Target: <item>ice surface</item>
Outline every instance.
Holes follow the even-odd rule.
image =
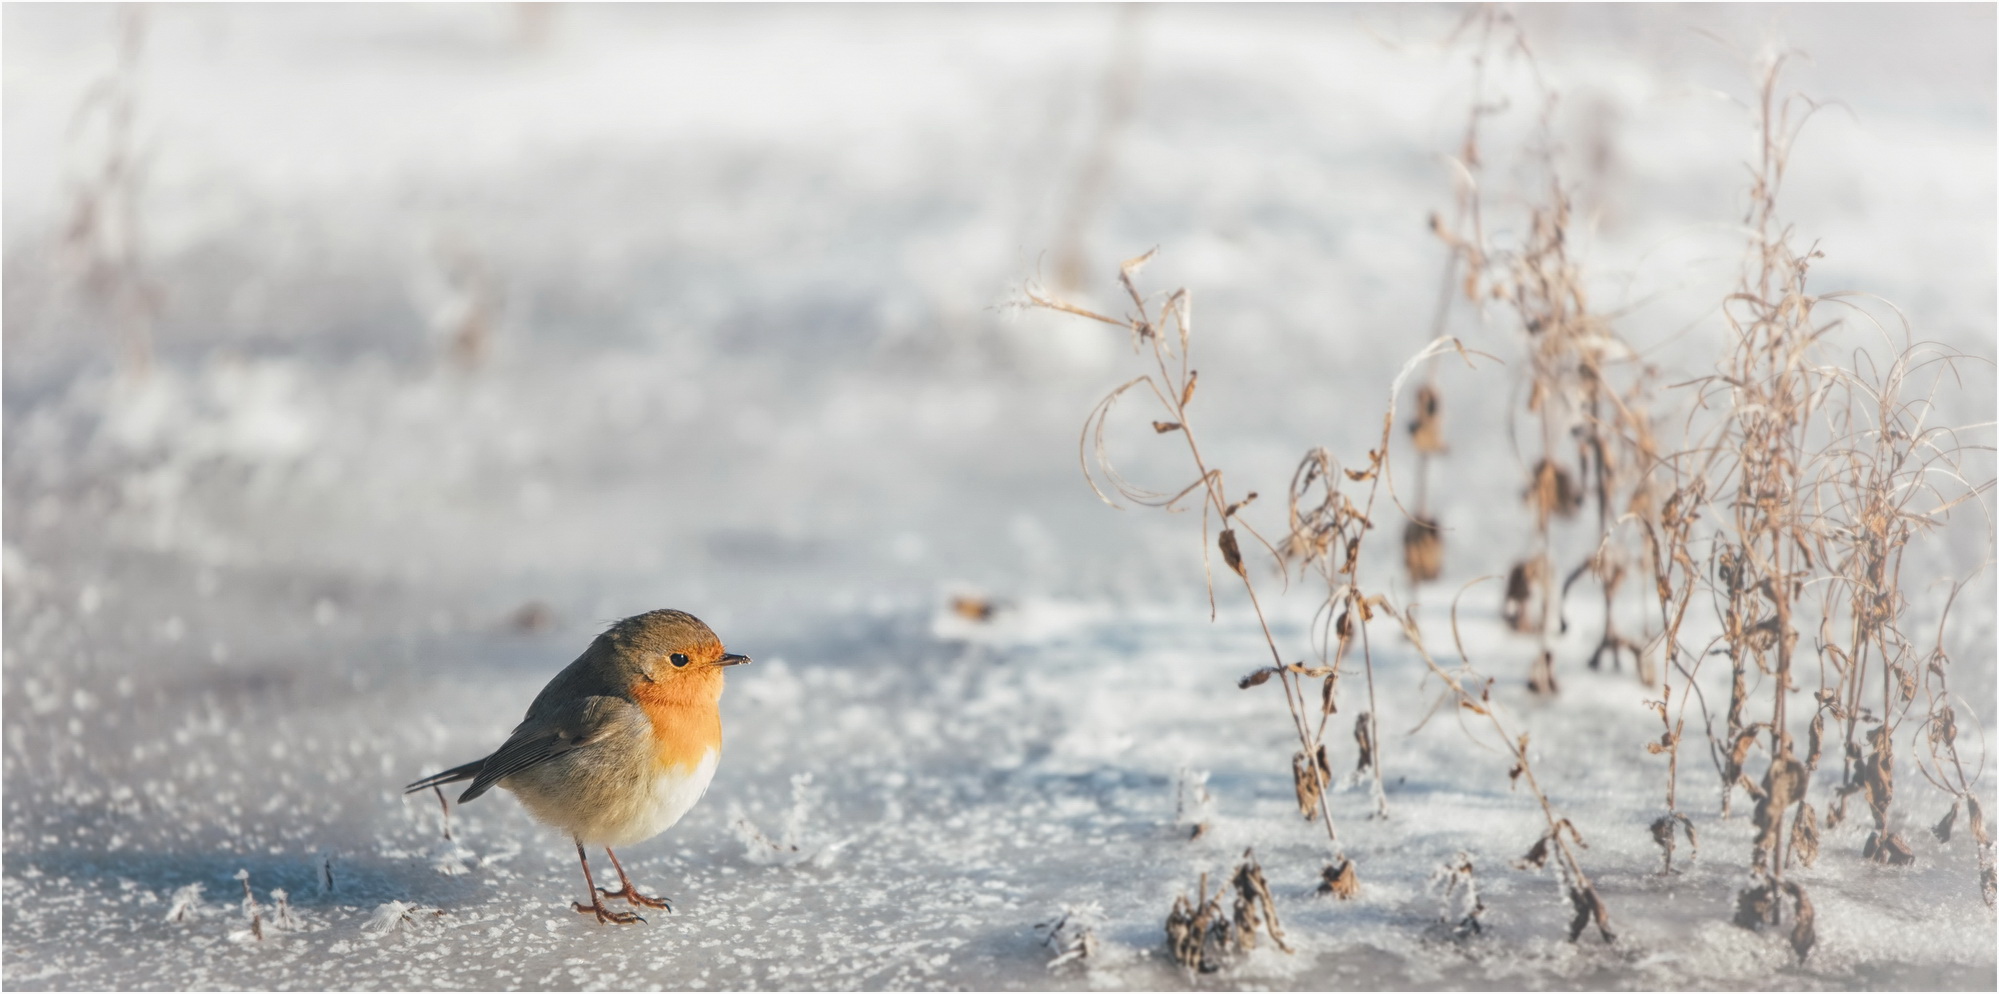
[[[1423,218],[1450,202],[1448,169],[1470,91],[1464,53],[1438,47],[1458,14],[1430,9],[1057,9],[561,7],[542,24],[505,7],[146,7],[135,86],[145,267],[164,292],[149,373],[120,368],[113,320],[79,300],[59,238],[92,147],[77,108],[117,64],[115,9],[11,5],[4,8],[5,352],[4,981],[9,988],[1617,987],[1993,988],[1996,944],[1966,831],[1942,847],[1926,831],[1947,805],[1905,764],[1896,801],[1919,859],[1908,869],[1863,863],[1858,818],[1828,834],[1810,888],[1821,941],[1809,960],[1728,922],[1751,840],[1745,816],[1724,820],[1704,756],[1684,762],[1681,802],[1702,834],[1685,873],[1662,878],[1649,832],[1664,787],[1645,687],[1568,663],[1560,700],[1534,701],[1521,686],[1529,653],[1476,587],[1462,608],[1466,647],[1534,748],[1537,773],[1579,828],[1620,940],[1570,944],[1555,881],[1515,866],[1541,828],[1495,745],[1431,710],[1440,689],[1392,632],[1376,637],[1390,818],[1373,820],[1365,787],[1339,789],[1332,806],[1363,886],[1351,903],[1314,895],[1327,846],[1291,798],[1289,729],[1275,687],[1235,690],[1262,650],[1252,615],[1226,591],[1210,623],[1192,517],[1106,510],[1077,474],[1075,432],[1096,397],[1129,374],[1123,340],[1080,322],[1005,306],[1051,259],[1099,124],[1120,30],[1136,42],[1134,100],[1083,234],[1103,308],[1113,261],[1160,245],[1147,285],[1193,289],[1205,440],[1238,486],[1274,493],[1313,444],[1357,459],[1375,438],[1387,379],[1426,336],[1442,255]],[[1523,12],[1566,115],[1606,151],[1577,194],[1594,291],[1676,381],[1709,371],[1714,302],[1736,276],[1751,52],[1779,37],[1809,52],[1791,83],[1842,105],[1815,120],[1791,167],[1785,213],[1824,248],[1814,285],[1867,289],[1900,307],[1920,335],[1990,358],[1995,320],[1993,20],[1991,8],[1530,9]],[[640,888],[673,897],[677,913],[618,930],[583,920],[573,850],[500,793],[450,812],[399,785],[496,745],[544,681],[611,619],[666,605],[693,611],[758,664],[731,675],[725,759],[709,796],[671,833],[621,854]],[[1161,944],[1171,900],[1256,848],[1296,954],[1261,949],[1220,977],[1184,978]],[[1450,568],[1419,611],[1439,623],[1460,584],[1503,569],[1526,539],[1506,437],[1453,436],[1463,485],[1440,490]],[[1976,510],[1916,546],[1921,576],[1972,577],[1945,635],[1983,740],[1996,742],[1991,538]],[[1444,373],[1454,426],[1504,426],[1518,381],[1495,365]],[[1486,930],[1454,938],[1431,879],[1462,850],[1475,868]],[[1988,366],[1938,398],[1960,425],[1994,418]],[[491,314],[488,353],[470,370],[453,362],[447,338],[482,306]],[[1277,636],[1304,653],[1312,591],[1273,598]],[[1142,434],[1119,444],[1135,475],[1166,482],[1182,471]],[[1507,331],[1460,313],[1452,330],[1504,356]],[[1518,106],[1492,123],[1495,148],[1520,139],[1533,116]],[[975,594],[996,608],[983,623],[949,607]],[[1093,953],[1051,969],[1088,924]]]

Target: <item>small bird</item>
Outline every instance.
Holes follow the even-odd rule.
[[[728,653],[710,627],[681,610],[659,610],[620,620],[596,638],[587,650],[546,685],[505,743],[484,758],[421,779],[407,786],[406,794],[468,779],[472,784],[458,798],[462,805],[498,785],[513,792],[534,817],[569,834],[576,844],[591,902],[573,904],[574,910],[602,921],[623,924],[644,921],[636,912],[608,910],[603,898],[621,899],[634,906],[671,910],[670,901],[637,893],[612,848],[649,839],[674,825],[703,796],[716,770],[723,741],[719,705],[726,667],[750,663],[749,657]],[[617,870],[622,888],[613,892],[594,885],[585,845],[602,846]]]

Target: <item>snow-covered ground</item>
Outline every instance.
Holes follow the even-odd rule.
[[[1567,908],[1549,875],[1513,866],[1539,834],[1539,813],[1490,744],[1429,713],[1439,688],[1392,632],[1377,634],[1389,818],[1355,785],[1332,799],[1363,887],[1350,903],[1315,896],[1325,837],[1295,813],[1289,727],[1276,688],[1235,689],[1262,651],[1253,616],[1228,589],[1210,623],[1193,517],[1105,509],[1077,473],[1076,432],[1095,399],[1133,371],[1118,333],[1007,305],[1030,277],[1053,283],[1067,219],[1080,216],[1094,304],[1110,308],[1114,261],[1159,245],[1146,285],[1194,292],[1205,445],[1236,487],[1277,493],[1311,445],[1357,459],[1375,439],[1388,378],[1428,335],[1443,255],[1424,218],[1451,203],[1449,168],[1471,92],[1464,46],[1441,46],[1461,11],[1429,8],[644,8],[144,6],[130,75],[142,265],[162,294],[146,373],[121,365],[116,320],[85,301],[62,243],[80,177],[97,163],[123,16],[117,8],[13,4],[3,9],[5,330],[4,981],[9,988],[730,987],[1994,987],[1994,914],[1979,900],[1968,832],[1941,846],[1926,831],[1948,804],[1904,764],[1895,799],[1919,858],[1909,869],[1863,863],[1859,817],[1834,832],[1809,871],[1820,943],[1801,967],[1782,939],[1729,924],[1753,834],[1741,806],[1725,821],[1704,755],[1683,763],[1681,803],[1701,831],[1698,859],[1665,878],[1647,827],[1664,802],[1647,691],[1626,673],[1587,673],[1579,624],[1555,701],[1526,695],[1524,643],[1476,588],[1463,605],[1465,644],[1535,748],[1536,773],[1581,830],[1619,941],[1566,941]],[[1878,293],[1926,337],[1990,359],[1996,322],[1993,8],[1737,8],[1529,8],[1521,13],[1560,105],[1595,298],[1676,382],[1710,371],[1715,303],[1737,274],[1753,54],[1774,38],[1803,49],[1789,83],[1829,101],[1794,154],[1784,212],[1822,250],[1813,285]],[[399,785],[495,746],[542,684],[611,619],[666,605],[692,611],[758,664],[731,676],[725,760],[707,799],[673,832],[622,854],[640,886],[673,896],[679,911],[627,929],[584,921],[572,848],[499,793],[452,813],[446,842],[436,801]],[[1518,380],[1495,365],[1445,372],[1456,466],[1435,490],[1451,549],[1426,620],[1467,580],[1506,569],[1527,540],[1505,420]],[[1256,847],[1295,954],[1262,948],[1227,973],[1189,980],[1166,954],[1161,925],[1174,898]],[[1983,741],[1995,742],[1992,535],[1975,506],[1914,547],[1915,577],[1972,578],[1944,636]],[[1483,934],[1452,938],[1429,881],[1461,849],[1472,859],[1488,910]],[[1075,908],[1095,924],[1096,956],[1053,970],[1037,927]],[[1938,400],[1959,425],[1994,420],[1991,367],[1974,366]],[[1302,655],[1313,601],[1307,589],[1274,599],[1277,637]],[[1512,331],[1459,310],[1451,330],[1505,358]],[[476,311],[491,330],[478,363],[454,362],[448,338]],[[1131,442],[1133,472],[1168,483],[1182,468],[1145,450]],[[1181,798],[1204,782],[1210,830],[1194,841]],[[1499,206],[1528,178],[1505,160],[1490,163]],[[1493,121],[1496,148],[1533,122],[1519,105]],[[999,604],[986,624],[948,609],[961,593]],[[1942,587],[1922,582],[1913,616],[1933,619]],[[264,923],[251,934],[242,872]]]

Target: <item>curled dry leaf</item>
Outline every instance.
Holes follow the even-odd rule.
[[[1276,667],[1267,667],[1257,669],[1239,679],[1239,689],[1247,689],[1264,684],[1274,675],[1280,672]]]
[[[1912,848],[1904,837],[1899,833],[1889,833],[1884,839],[1879,832],[1871,833],[1863,848],[1863,855],[1874,862],[1894,866],[1907,866],[1915,863],[1915,856]]]
[[[1198,370],[1192,370],[1189,374],[1181,393],[1179,405],[1182,409],[1190,402],[1195,390],[1198,379]]]
[[[1951,839],[1955,822],[1959,812],[1960,804],[1953,802],[1948,811],[1931,829],[1933,835],[1940,844],[1948,844]]]
[[[1778,897],[1772,884],[1765,883],[1738,893],[1736,911],[1732,921],[1739,927],[1759,931],[1767,925],[1775,923],[1779,910]]]
[[[1174,422],[1155,420],[1151,423],[1156,433],[1163,434],[1179,430],[1183,427],[1180,423]]]
[[[1284,953],[1292,952],[1285,939],[1270,890],[1252,851],[1245,850],[1242,863],[1237,866],[1233,879],[1236,896],[1234,911],[1235,936],[1241,952],[1255,947],[1257,930],[1261,929]]]
[[[1310,822],[1318,817],[1321,796],[1331,779],[1325,751],[1322,744],[1316,751],[1316,760],[1303,751],[1294,754],[1293,761],[1294,787],[1301,815]]]
[[[1226,565],[1240,576],[1246,578],[1246,571],[1242,561],[1240,549],[1233,529],[1223,529],[1219,535],[1218,544]]]
[[[1338,674],[1334,672],[1327,675],[1322,684],[1322,712],[1326,715],[1337,714],[1336,699],[1336,689]]]
[[[1800,963],[1804,961],[1816,943],[1815,922],[1815,910],[1802,887],[1793,882],[1785,882],[1785,889],[1794,899],[1794,924],[1789,937],[1790,943]]]
[[[1809,803],[1802,803],[1792,822],[1789,852],[1808,868],[1814,865],[1820,846],[1820,836],[1818,820],[1815,810]]]
[[[1374,722],[1369,712],[1362,712],[1357,716],[1353,734],[1358,746],[1359,756],[1355,772],[1356,776],[1365,772],[1373,766],[1375,751],[1375,737]]]
[[[1570,940],[1575,941],[1587,927],[1594,923],[1601,938],[1607,943],[1614,941],[1616,936],[1609,928],[1607,909],[1591,884],[1584,883],[1570,888],[1568,893],[1574,912],[1570,925]]]
[[[1549,846],[1552,837],[1548,835],[1542,835],[1523,857],[1519,865],[1522,868],[1541,868],[1545,866],[1549,853]]]
[[[1861,766],[1861,779],[1867,801],[1874,816],[1877,829],[1886,829],[1888,809],[1892,803],[1894,786],[1893,769],[1892,738],[1883,727],[1868,732],[1867,739],[1871,748]]]
[[[1321,895],[1330,894],[1342,900],[1350,899],[1358,893],[1358,882],[1357,873],[1354,862],[1344,858],[1335,863],[1330,863],[1322,869],[1322,880],[1318,890]]]

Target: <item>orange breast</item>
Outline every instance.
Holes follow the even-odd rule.
[[[635,695],[652,723],[655,749],[655,762],[662,772],[673,769],[691,773],[711,750],[719,754],[723,740],[718,702],[708,695],[672,691],[692,689],[641,683],[635,690]]]

